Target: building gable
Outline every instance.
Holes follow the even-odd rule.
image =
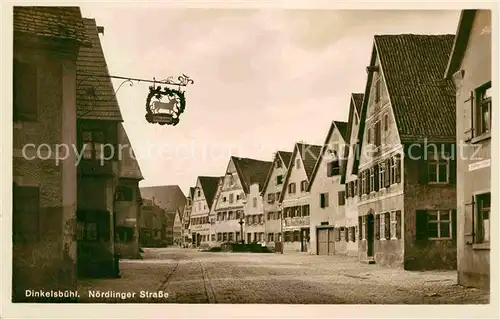
[[[346,180],[349,180],[351,175],[353,175],[353,171],[355,152],[355,146],[357,142],[360,119],[360,115],[357,112],[361,110],[361,106],[363,102],[363,93],[353,93],[351,96],[348,126],[347,143],[348,141],[349,146],[346,163],[343,167],[342,172],[342,183],[345,183]]]
[[[281,191],[281,187],[278,183],[278,176],[282,176],[280,177],[283,184],[288,166],[289,165],[292,152],[287,152],[279,151],[275,153],[274,160],[266,178],[266,180],[262,189],[261,194],[262,195],[269,193],[275,193]],[[279,167],[278,163],[282,163]]]

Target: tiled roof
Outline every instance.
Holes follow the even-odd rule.
[[[284,163],[285,166],[288,167],[292,156],[293,152],[282,151],[278,151],[278,153]]]
[[[206,201],[209,208],[213,206],[212,205],[217,189],[220,178],[221,177],[205,176],[199,176],[198,178],[200,182]]]
[[[141,171],[131,144],[124,127],[122,123],[119,123],[118,128],[118,141],[119,145],[126,146],[122,148],[122,151],[120,165],[120,172],[119,176],[123,178],[127,178],[141,180],[143,179],[142,173]]]
[[[123,121],[119,106],[115,94],[115,90],[112,83],[102,47],[97,29],[96,21],[93,19],[83,19],[87,31],[92,41],[92,48],[80,48],[77,61],[77,115],[78,119],[87,119],[104,120]]]
[[[310,180],[315,166],[321,154],[322,146],[302,143],[297,143],[296,146],[298,150],[302,160],[303,164],[308,180]]]
[[[261,194],[264,194],[265,192],[273,172],[274,163],[278,160],[282,161],[285,168],[288,168],[293,152],[279,151],[275,154],[272,166],[271,166],[268,172],[263,186],[261,190]]]
[[[341,135],[344,140],[344,141],[348,141],[347,135],[348,123],[346,122],[338,121],[334,121],[334,122],[338,129]]]
[[[454,140],[456,131],[455,110],[455,89],[452,81],[443,79],[449,56],[451,52],[455,35],[425,35],[403,34],[401,35],[375,35],[375,46],[380,58],[382,73],[385,79],[400,136],[403,142],[416,141],[426,138],[431,141]]]
[[[232,159],[237,171],[243,187],[243,190],[248,194],[250,190],[250,185],[258,182],[259,190],[263,188],[264,183],[268,173],[272,165],[272,162],[266,161],[257,160],[248,158],[241,158],[232,156],[231,159]]]
[[[141,194],[144,199],[152,200],[154,197],[154,203],[164,210],[168,212],[174,212],[178,208],[184,208],[186,201],[186,199],[179,186],[177,185],[168,185],[164,186],[140,187]]]
[[[361,110],[363,102],[364,94],[362,93],[352,93],[352,98],[354,102],[354,105],[359,116],[361,114]]]
[[[39,37],[54,38],[60,40],[64,40],[75,41],[86,46],[90,44],[90,39],[87,34],[82,20],[82,16],[79,7],[59,7],[29,6],[13,6],[13,28],[14,32],[24,33]]]

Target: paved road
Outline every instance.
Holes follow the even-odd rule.
[[[187,249],[165,248],[161,249],[146,249],[143,260],[121,260],[122,279],[97,279],[81,280],[78,285],[82,302],[129,302],[192,303],[240,303],[359,304],[377,303],[382,304],[439,304],[488,303],[489,295],[486,291],[464,288],[456,284],[456,272],[444,271],[412,272],[358,263],[357,259],[346,257],[291,254],[211,253]],[[99,297],[106,292],[114,295],[110,298]],[[121,292],[124,298],[115,294]]]

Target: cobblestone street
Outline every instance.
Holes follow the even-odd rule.
[[[239,303],[364,304],[372,303],[383,304],[481,304],[488,303],[490,293],[481,290],[461,287],[456,284],[456,271],[438,271],[412,272],[359,263],[355,258],[332,256],[315,256],[294,254],[211,253],[185,249],[166,248],[164,249],[145,249],[144,260],[121,260],[121,279],[87,279],[79,281],[79,291],[82,302],[130,302],[179,303]],[[97,293],[104,293],[109,291],[116,294],[112,297],[98,297]],[[129,293],[121,298],[116,292]]]

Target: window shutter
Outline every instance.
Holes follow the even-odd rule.
[[[428,217],[427,211],[425,210],[417,210],[416,213],[416,240],[426,240],[427,238]]]
[[[397,162],[396,171],[396,183],[400,183],[401,181],[402,168],[401,161],[401,154],[397,154],[395,157]]]
[[[375,237],[378,241],[380,238],[380,214],[376,214],[375,217]]]
[[[385,224],[385,238],[388,240],[390,240],[391,236],[390,228],[391,224],[390,216],[390,212],[386,212],[385,214],[384,212]]]
[[[423,185],[427,184],[428,182],[428,162],[423,157],[418,161],[419,169],[419,183]]]
[[[396,237],[399,239],[401,239],[401,232],[402,224],[401,215],[401,211],[399,210],[397,211],[396,212]]]
[[[456,173],[457,175],[456,166],[456,161],[455,159],[451,159],[450,161],[449,159],[449,183],[451,184],[455,184],[456,182]],[[456,159],[456,156],[455,157]]]
[[[349,189],[349,183],[347,183],[346,182],[345,187],[346,198],[349,198],[350,194]]]
[[[374,184],[375,191],[379,191],[379,166],[377,163],[374,168]]]
[[[349,242],[349,231],[350,227],[345,227],[344,229],[344,233],[345,241],[348,242]]]
[[[391,172],[390,165],[390,159],[386,159],[385,162],[385,168],[384,185],[386,188],[390,186],[390,170]]]
[[[474,242],[475,238],[475,231],[474,227],[475,223],[475,199],[474,195],[473,195],[470,202],[466,202],[465,205],[465,234],[464,232],[465,239],[465,243],[467,244],[471,244]]]
[[[365,169],[365,194],[369,194],[370,190],[369,191],[370,177],[370,173],[368,168],[366,171]]]
[[[359,240],[363,239],[362,236],[362,216],[359,216],[358,219],[358,236]]]
[[[457,224],[456,217],[457,219],[456,209],[453,209],[451,213],[452,232],[452,238],[454,242],[456,242],[457,232]]]
[[[474,117],[474,91],[471,91],[468,99],[464,101],[463,112],[464,110],[463,118],[463,127],[464,129],[463,134],[463,138],[465,142],[468,142],[473,138],[474,134],[474,127],[473,123]]]

